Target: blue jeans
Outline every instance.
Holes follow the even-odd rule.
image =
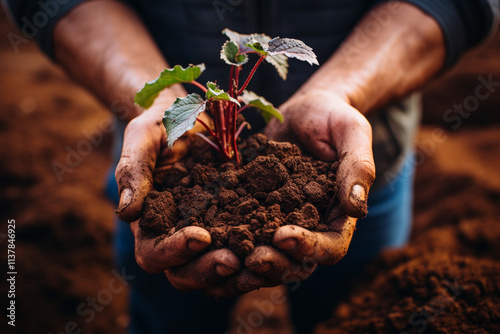
[[[385,248],[403,246],[408,240],[410,234],[412,218],[412,197],[414,166],[413,159],[408,158],[400,173],[386,187],[371,192],[369,196],[369,213],[366,218],[358,220],[357,228],[347,254],[340,262],[333,266],[318,268],[312,276],[296,285],[289,286],[292,318],[298,334],[309,333],[318,322],[329,318],[335,305],[347,296],[349,283],[359,274],[367,263],[375,257]],[[130,282],[130,333],[180,333],[184,334],[195,333],[217,334],[224,333],[234,299],[216,299],[204,296],[199,292],[179,292],[173,288],[163,274],[147,274],[136,264],[134,256],[134,240],[128,224],[117,220],[114,242],[115,258],[118,268],[136,277]],[[108,194],[117,204],[118,196],[114,174],[109,174]]]

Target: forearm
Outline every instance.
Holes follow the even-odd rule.
[[[394,99],[402,97],[417,88],[433,76],[442,68],[445,57],[445,47],[442,33],[439,26],[435,20],[412,5],[403,2],[398,4],[389,2],[381,5],[374,10],[384,10],[391,13],[389,18],[384,25],[374,21],[372,15],[367,15],[348,38],[329,60],[305,83],[298,93],[303,93],[313,89],[322,89],[333,90],[361,112],[366,113],[379,107]],[[375,22],[378,30],[373,29]],[[369,38],[367,32],[373,32]]]
[[[131,106],[125,114],[121,113],[118,117],[128,121],[136,116],[141,112],[140,108],[133,106],[132,100],[134,95],[144,84],[158,76],[159,72],[168,66],[160,51],[137,15],[121,3],[113,1],[90,1],[82,4],[73,9],[70,13],[59,21],[54,32],[54,40],[55,56],[57,60],[74,79],[96,95],[106,106],[112,107],[116,101],[127,102]],[[181,86],[175,86],[161,94],[178,96],[183,94]]]

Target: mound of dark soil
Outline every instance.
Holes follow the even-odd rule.
[[[353,333],[500,333],[500,262],[498,258],[500,231],[497,220],[489,219],[463,220],[457,228],[450,226],[436,228],[419,237],[414,244],[402,250],[387,252],[367,274],[376,279],[367,287],[337,307],[331,319],[317,327],[316,334]]]
[[[500,209],[499,205],[500,191],[499,126],[487,128],[464,130],[459,134],[447,133],[447,140],[435,146],[433,153],[425,156],[425,162],[419,167],[416,178],[415,213],[414,235],[409,245],[402,249],[387,251],[360,277],[362,281],[348,300],[338,306],[330,319],[317,328],[316,334],[361,333],[500,333]],[[434,130],[431,126],[420,130],[419,143],[429,143]]]
[[[239,146],[244,167],[238,169],[231,163],[220,163],[212,149],[202,142],[196,144],[190,156],[179,162],[169,172],[155,176],[155,190],[150,193],[145,202],[144,213],[139,225],[142,229],[160,235],[172,233],[186,226],[200,226],[206,228],[211,234],[213,240],[211,249],[227,247],[242,258],[251,253],[255,246],[270,244],[274,233],[278,227],[289,224],[297,225],[313,231],[327,231],[329,227],[321,222],[329,208],[337,206],[337,185],[333,182],[338,164],[317,161],[303,154],[296,145],[268,141],[264,135],[259,134],[251,137]]]

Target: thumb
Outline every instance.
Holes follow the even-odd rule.
[[[340,162],[337,173],[337,182],[339,185],[339,197],[340,203],[347,215],[356,218],[363,218],[368,214],[367,203],[368,193],[374,179],[375,169],[372,156],[365,156],[354,154],[347,154]]]
[[[372,138],[371,127],[367,120],[360,114],[354,120],[355,124],[346,124],[345,131],[341,131],[338,148],[340,161],[337,173],[336,180],[339,187],[339,198],[341,206],[348,216],[358,218],[362,218],[368,213],[367,204],[368,192],[375,178],[375,167],[372,150]]]
[[[148,120],[139,116],[130,122],[125,131],[123,147],[121,157],[115,172],[115,177],[117,181],[120,198],[119,204],[116,212],[120,218],[125,221],[130,222],[140,218],[141,213],[144,200],[148,193],[152,190],[153,184],[153,171],[159,152],[159,144],[160,140],[154,140],[155,134],[161,137],[161,133],[158,133],[159,128],[155,124],[152,126]]]

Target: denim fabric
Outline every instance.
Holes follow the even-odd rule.
[[[360,273],[364,266],[385,248],[403,246],[408,240],[411,228],[412,216],[412,190],[414,170],[414,163],[411,156],[405,160],[404,166],[400,173],[391,177],[391,182],[385,187],[370,193],[369,200],[369,213],[367,217],[359,220],[347,255],[336,265],[329,267],[321,267],[310,277],[296,286],[290,286],[290,299],[292,307],[292,318],[297,328],[297,333],[309,333],[315,324],[330,317],[334,306],[347,295],[350,281]],[[216,299],[204,297],[200,292],[181,293],[173,288],[163,274],[147,274],[136,264],[134,256],[134,240],[128,224],[117,220],[114,244],[116,266],[137,277],[130,282],[131,291],[130,300],[131,304],[130,311],[131,320],[130,333],[223,333],[228,320],[229,311],[234,303],[234,299]],[[114,178],[110,173],[108,189],[116,189]],[[117,203],[119,195],[115,192],[112,198]],[[207,310],[211,311],[207,314],[203,314]]]

